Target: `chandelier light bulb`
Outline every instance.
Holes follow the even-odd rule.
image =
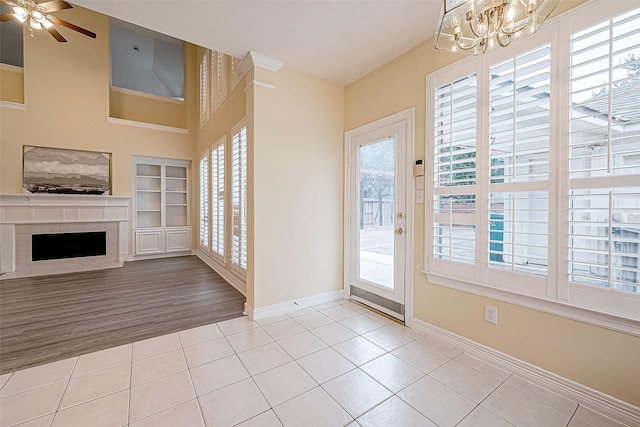
[[[508,8],[506,15],[507,21],[512,22],[514,19],[515,15],[515,11],[513,7],[514,6],[512,6]]]

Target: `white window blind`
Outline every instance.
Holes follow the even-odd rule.
[[[571,37],[570,76],[569,195],[569,280],[573,283],[605,288],[623,292],[640,293],[640,101],[640,8],[574,33]]]
[[[433,246],[435,259],[470,264],[475,264],[476,216],[476,152],[477,78],[475,73],[435,88],[434,111],[434,175],[435,197],[433,205]]]
[[[226,98],[226,55],[220,52],[212,52],[211,65],[212,72],[211,74],[212,78],[211,97],[211,110],[214,111],[221,106]]]
[[[201,249],[209,249],[209,214],[208,191],[209,186],[208,179],[208,150],[201,155],[199,163],[199,190],[200,194],[199,207],[199,244]]]
[[[532,50],[492,65],[490,69],[489,90],[489,189],[490,193],[488,226],[489,254],[489,267],[530,274],[546,275],[548,266],[548,238],[549,208],[548,193],[549,165],[551,69],[551,46],[546,44]]]
[[[209,117],[209,61],[210,51],[206,50],[203,54],[200,65],[200,122],[201,128],[208,121]]]
[[[211,192],[212,196],[211,211],[212,236],[211,249],[223,258],[225,251],[225,235],[224,231],[225,227],[225,187],[224,178],[225,174],[224,161],[224,137],[211,148]]]
[[[231,256],[232,264],[238,267],[242,270],[246,269],[247,263],[247,235],[246,176],[247,169],[246,168],[247,157],[246,142],[246,125],[242,125],[233,133],[232,140],[232,181],[231,185],[232,217],[232,241]]]

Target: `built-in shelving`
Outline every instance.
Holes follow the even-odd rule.
[[[134,185],[135,189],[134,206],[134,236],[136,244],[135,251],[136,255],[148,255],[187,251],[191,249],[191,228],[189,222],[189,191],[190,161],[184,160],[150,157],[134,156]]]

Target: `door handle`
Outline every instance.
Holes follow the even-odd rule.
[[[403,234],[403,229],[401,228],[397,228],[396,230],[395,228],[395,233],[399,235]]]

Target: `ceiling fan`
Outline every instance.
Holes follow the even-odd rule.
[[[45,28],[58,42],[68,42],[56,29],[54,25],[59,25],[70,29],[92,38],[96,38],[96,34],[92,32],[56,17],[49,14],[66,9],[70,9],[74,6],[63,0],[53,0],[41,3],[31,0],[0,0],[0,1],[13,7],[13,12],[11,12],[0,15],[0,22],[8,21],[13,17],[21,23],[28,23],[32,38],[33,36],[33,30]]]

